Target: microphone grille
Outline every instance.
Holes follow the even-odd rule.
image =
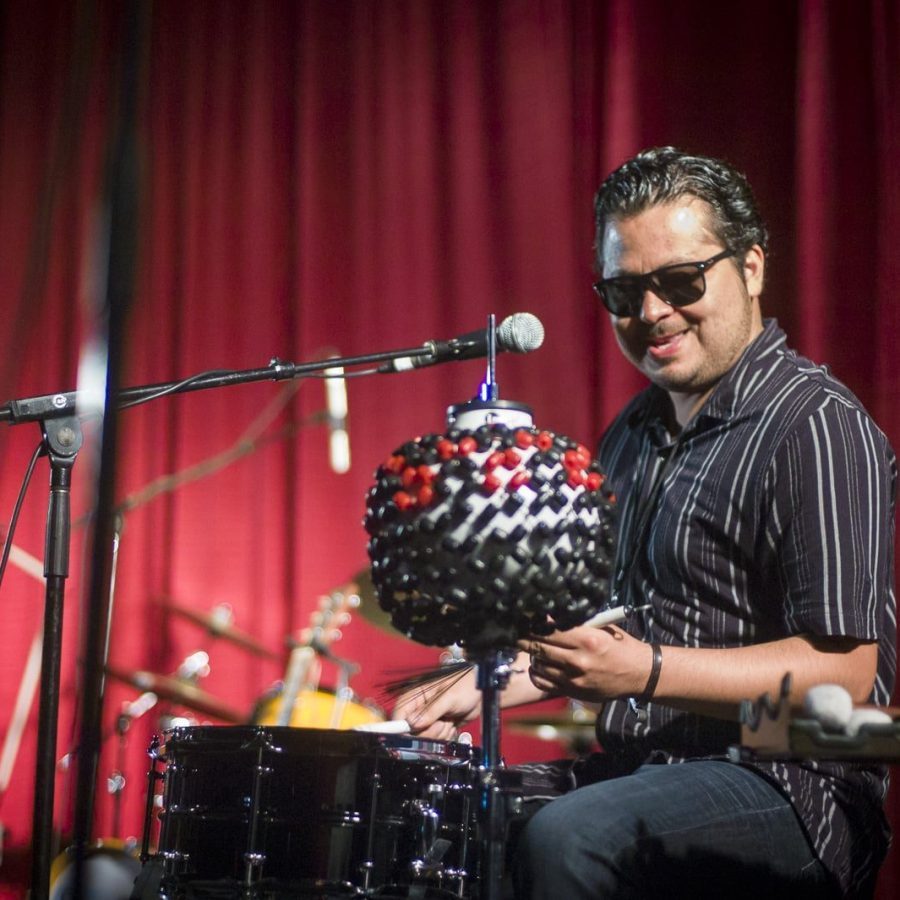
[[[525,353],[538,349],[542,345],[545,334],[544,327],[540,319],[530,313],[521,312],[510,315],[501,322],[497,329],[497,336],[498,348],[514,352]]]

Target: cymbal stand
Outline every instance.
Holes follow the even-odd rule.
[[[331,718],[330,727],[339,728],[345,709],[353,697],[353,692],[350,686],[350,678],[359,671],[359,666],[355,663],[335,655],[326,649],[326,658],[337,666],[338,678],[337,685],[335,689],[335,701]]]
[[[139,718],[158,704],[158,697],[154,692],[146,691],[136,699],[125,704],[115,723],[114,732],[118,741],[116,768],[111,774],[108,780],[108,790],[114,797],[112,837],[121,837],[121,815],[122,793],[126,785],[126,779],[124,775],[125,756],[127,748],[127,734],[133,721]]]
[[[500,692],[505,689],[513,672],[512,663],[516,656],[515,650],[495,649],[478,653],[476,663],[477,688],[482,692],[482,761],[479,771],[478,817],[482,855],[480,900],[500,900],[501,896],[508,822],[511,816],[520,812],[520,798],[509,793],[505,786],[508,781],[501,767],[500,746]]]
[[[117,725],[117,753],[116,766],[107,778],[107,791],[113,798],[112,836],[118,839],[121,835],[121,808],[126,779],[124,773],[125,757],[127,746],[126,730],[120,728],[121,716]]]

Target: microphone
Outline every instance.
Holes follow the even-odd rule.
[[[350,449],[347,425],[348,403],[344,369],[340,367],[333,367],[325,370],[326,414],[329,433],[329,463],[332,470],[339,474],[346,473],[350,467]]]
[[[400,372],[450,361],[459,361],[482,357],[488,355],[488,329],[481,329],[444,341],[431,340],[422,345],[429,351],[428,355],[399,358],[380,365],[377,371],[384,373]],[[496,329],[496,352],[509,351],[520,353],[527,353],[537,349],[542,345],[545,335],[543,324],[535,315],[525,312],[510,314]]]

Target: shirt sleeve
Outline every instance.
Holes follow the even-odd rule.
[[[808,416],[797,422],[774,452],[766,478],[764,504],[765,536],[770,563],[775,566],[782,591],[783,617],[790,632],[876,640],[884,635],[885,616],[893,617],[893,563],[896,462],[889,444],[864,410],[839,397],[832,397]]]

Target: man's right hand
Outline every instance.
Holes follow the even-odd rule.
[[[449,686],[441,681],[411,690],[399,697],[393,711],[392,720],[404,719],[409,723],[411,734],[436,740],[456,740],[460,725],[476,718],[481,712],[481,694],[476,685],[476,672],[473,666],[463,673],[456,673],[458,680]]]
[[[476,718],[482,713],[482,695],[476,684],[476,671],[473,667],[447,688],[446,683],[438,683],[414,689],[400,696],[393,711],[392,720],[406,719],[410,726],[410,734],[438,740],[456,740],[459,726]],[[550,695],[535,687],[528,678],[529,656],[524,652],[518,654],[512,665],[513,673],[506,688],[500,693],[500,704],[504,709],[545,699]]]

